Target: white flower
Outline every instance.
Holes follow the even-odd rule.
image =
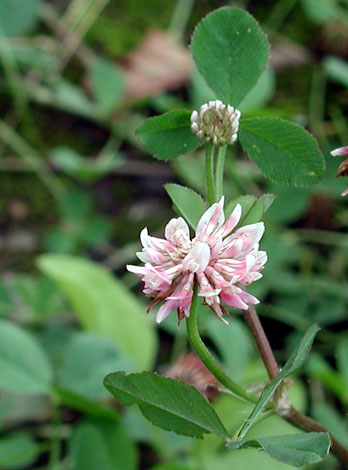
[[[201,106],[200,111],[193,111],[191,115],[191,130],[198,138],[204,141],[223,146],[224,145],[231,144],[236,141],[239,127],[239,120],[241,115],[240,111],[232,107],[233,106],[223,104],[219,99],[215,101],[211,101]]]

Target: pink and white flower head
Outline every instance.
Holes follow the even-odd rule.
[[[222,197],[219,203],[214,203],[202,216],[197,225],[195,237],[191,240],[188,225],[182,217],[171,219],[165,229],[165,240],[149,236],[146,228],[142,230],[140,237],[143,248],[136,256],[144,263],[143,267],[128,265],[127,269],[142,278],[144,285],[144,293],[154,299],[149,306],[148,311],[160,301],[164,301],[157,314],[158,324],[172,312],[177,309],[178,321],[189,316],[195,281],[199,286],[198,295],[204,298],[205,304],[209,306],[216,316],[224,322],[223,315],[229,313],[221,303],[244,310],[251,304],[260,303],[257,299],[245,291],[244,287],[261,278],[261,271],[267,260],[266,252],[259,250],[259,242],[264,232],[264,224],[260,222],[242,227],[232,233],[241,218],[242,209],[239,203],[225,222],[224,209],[224,198]]]

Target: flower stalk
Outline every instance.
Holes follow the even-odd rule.
[[[223,183],[224,171],[225,159],[227,148],[227,146],[220,146],[218,149],[216,165],[215,182],[216,200],[219,200],[223,195]]]
[[[214,159],[215,147],[212,143],[207,143],[205,151],[205,163],[206,177],[207,193],[209,205],[213,204],[217,201],[214,178]]]
[[[194,288],[192,303],[190,312],[190,316],[186,320],[187,332],[190,343],[193,349],[208,369],[216,378],[219,382],[236,396],[241,399],[253,403],[257,403],[258,398],[248,392],[230,378],[217,363],[203,342],[199,333],[197,322],[197,301],[198,285],[196,284]]]

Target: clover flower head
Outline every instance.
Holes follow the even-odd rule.
[[[146,295],[154,298],[147,311],[163,300],[156,317],[158,323],[165,319],[171,312],[177,310],[178,321],[189,316],[195,281],[199,286],[198,296],[203,297],[204,301],[218,318],[226,323],[222,315],[229,313],[221,303],[244,310],[251,304],[260,303],[257,299],[245,291],[245,287],[262,277],[261,271],[267,260],[266,252],[259,250],[259,242],[264,232],[264,224],[260,222],[242,227],[233,232],[241,217],[242,209],[238,203],[226,221],[224,211],[224,197],[217,203],[213,204],[202,216],[197,225],[195,237],[191,240],[188,225],[182,217],[171,219],[165,229],[165,239],[150,237],[146,228],[142,230],[140,237],[143,248],[136,256],[145,264],[141,267],[128,265],[126,269],[142,278]]]
[[[237,134],[239,127],[239,120],[241,115],[240,111],[232,107],[233,106],[223,104],[219,99],[215,101],[210,101],[200,107],[199,111],[193,111],[191,115],[191,130],[198,138],[206,142],[209,142],[215,145],[219,145],[223,146],[235,142],[237,138]]]

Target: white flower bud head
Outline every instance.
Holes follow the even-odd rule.
[[[234,143],[236,140],[239,127],[239,120],[241,115],[240,111],[229,105],[225,105],[219,100],[214,100],[202,105],[198,111],[193,111],[191,115],[191,130],[198,138],[206,142],[210,142],[216,145],[221,145],[221,146]]]

